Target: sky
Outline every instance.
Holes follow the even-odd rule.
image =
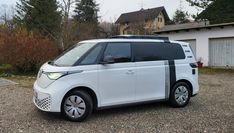
[[[164,6],[170,18],[172,19],[173,16],[175,11],[180,7],[180,0],[97,0],[96,1],[99,5],[100,10],[98,15],[100,16],[100,21],[102,21],[115,22],[122,13],[130,12],[139,10],[143,7],[144,9],[153,8],[161,6]],[[188,3],[184,0],[181,0],[182,2],[182,8],[184,11],[188,11],[189,14],[195,14],[199,11],[196,8],[192,7],[190,7]],[[0,5],[5,5],[5,4],[9,7],[16,4],[15,3],[19,0],[0,0]]]

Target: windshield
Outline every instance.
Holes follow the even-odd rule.
[[[82,43],[78,44],[74,47],[70,49],[59,57],[52,62],[53,65],[60,66],[73,66],[83,55],[95,45],[95,43]]]

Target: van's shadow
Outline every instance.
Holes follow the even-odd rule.
[[[157,103],[143,104],[130,106],[114,108],[102,110],[94,110],[91,116],[87,121],[94,121],[95,119],[99,119],[106,118],[114,116],[130,114],[138,114],[152,111],[153,109],[154,111],[167,110],[168,108],[172,108],[165,102],[161,102]],[[35,110],[37,115],[41,118],[45,120],[52,121],[64,121],[64,117],[59,113],[50,113],[37,110]]]

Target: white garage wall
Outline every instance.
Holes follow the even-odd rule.
[[[196,40],[195,39],[193,40],[178,40],[181,41],[186,42],[190,44],[191,47],[195,57],[197,53],[196,52]]]
[[[204,66],[208,66],[209,62],[209,39],[212,38],[232,37],[234,37],[234,27],[232,26],[226,26],[228,27],[218,28],[207,29],[195,30],[191,30],[187,32],[185,31],[181,31],[177,33],[173,32],[174,33],[164,33],[159,35],[162,36],[168,36],[170,40],[187,40],[196,39],[196,45],[197,59],[202,58],[203,60]]]

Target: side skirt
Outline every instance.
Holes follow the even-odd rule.
[[[96,110],[102,110],[107,109],[118,108],[132,106],[140,105],[153,103],[166,102],[169,100],[167,99],[161,99],[157,100],[145,101],[141,102],[131,103],[116,105],[115,105],[100,107],[96,108]]]

